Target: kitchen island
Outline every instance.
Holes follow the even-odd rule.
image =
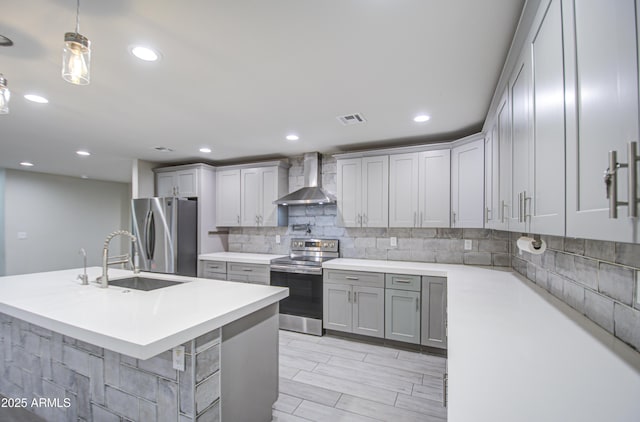
[[[142,291],[112,286],[104,290],[94,284],[82,286],[76,278],[83,270],[66,270],[44,273],[0,277],[0,374],[0,395],[19,400],[12,403],[41,415],[48,421],[85,420],[127,420],[156,421],[271,420],[271,407],[278,395],[278,301],[288,296],[287,289],[221,281],[155,274],[143,274],[148,277],[182,282],[176,285],[151,291]],[[132,275],[130,271],[110,269],[111,280]],[[95,280],[101,273],[101,268],[88,268],[89,280]]]

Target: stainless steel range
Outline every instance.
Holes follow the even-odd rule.
[[[271,285],[289,288],[289,296],[280,302],[280,328],[288,330],[312,334],[321,336],[323,331],[322,327],[323,307],[323,275],[322,262],[339,257],[339,241],[335,239],[311,239],[297,238],[291,240],[290,256],[271,260]]]

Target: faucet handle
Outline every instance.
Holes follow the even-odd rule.
[[[86,274],[79,274],[76,279],[81,281],[81,285],[88,285],[88,275]]]

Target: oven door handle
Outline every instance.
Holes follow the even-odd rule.
[[[270,267],[271,271],[277,272],[296,273],[301,274],[322,275],[322,268],[294,268],[284,265],[273,265],[273,263]]]

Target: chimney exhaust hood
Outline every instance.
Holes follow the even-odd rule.
[[[272,203],[279,205],[298,205],[325,204],[336,203],[335,197],[323,190],[320,186],[321,175],[320,172],[321,167],[319,166],[320,157],[318,152],[304,154],[304,187],[280,198]]]

